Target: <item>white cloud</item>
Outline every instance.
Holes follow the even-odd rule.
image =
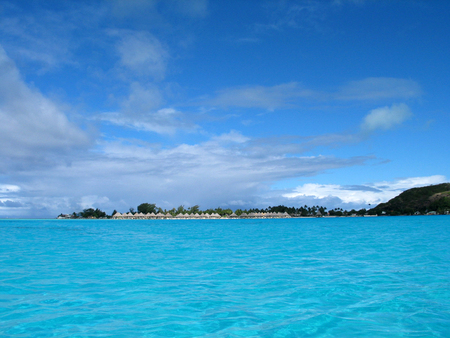
[[[192,18],[201,18],[205,17],[208,13],[208,0],[172,0],[169,1],[174,8],[181,14],[185,15]]]
[[[23,212],[25,208],[23,202],[22,204],[21,198],[17,198],[20,195],[22,188],[16,185],[6,184],[0,184],[0,217],[9,217],[14,216],[15,213],[19,212]]]
[[[244,143],[251,140],[250,139],[250,138],[245,136],[238,132],[234,130],[233,130],[228,133],[227,133],[217,136],[212,137],[210,142],[212,142],[220,144],[224,144],[229,142],[232,143]]]
[[[51,19],[49,13],[40,13],[39,20],[35,17],[22,14],[15,17],[3,17],[0,21],[0,27],[3,35],[11,38],[2,40],[8,44],[9,50],[21,60],[26,60],[42,64],[46,68],[51,68],[70,61],[70,45],[66,35],[66,31],[61,26],[67,27],[62,17],[54,12]]]
[[[340,100],[369,100],[392,99],[408,99],[417,98],[422,95],[422,90],[417,82],[409,79],[403,79],[383,77],[369,77],[369,78],[357,81],[353,81],[342,87],[340,89],[336,94],[336,98]]]
[[[442,175],[434,175],[432,176],[422,177],[418,177],[402,178],[392,182],[382,181],[384,182],[380,182],[373,184],[377,187],[381,189],[389,189],[393,191],[403,191],[411,188],[443,183],[447,182],[447,178]]]
[[[23,81],[13,61],[9,59],[4,50],[0,47],[0,144],[1,142],[0,154],[3,158],[0,167],[0,171],[18,165],[22,166],[33,162],[35,166],[40,162],[42,163],[47,154],[62,155],[70,150],[87,147],[90,143],[88,135],[71,122],[55,103],[42,95],[39,91],[29,88]],[[20,159],[17,163],[15,159]]]
[[[107,204],[110,200],[105,196],[101,197],[96,195],[91,195],[87,196],[82,196],[79,204],[81,208],[81,209],[96,208],[99,206]]]
[[[408,106],[402,103],[403,104],[395,104],[390,107],[387,106],[375,109],[374,109],[365,117],[361,127],[362,132],[372,132],[379,129],[383,130],[387,130],[392,128],[397,125],[400,124],[412,116],[412,114]]]
[[[395,104],[390,107],[382,107],[371,110],[364,118],[359,131],[353,134],[348,133],[334,134],[327,134],[311,137],[305,142],[303,144],[304,149],[310,149],[319,146],[338,147],[347,144],[354,144],[360,142],[365,139],[377,130],[389,130],[402,123],[412,116],[412,114],[408,106],[402,103],[403,104]]]
[[[311,183],[305,184],[294,189],[292,193],[283,194],[284,197],[291,199],[302,197],[311,197],[317,200],[339,200],[342,206],[346,204],[361,207],[367,207],[368,203],[374,206],[380,203],[384,203],[400,194],[402,192],[408,189],[442,183],[447,181],[446,177],[441,175],[435,175],[426,177],[416,177],[400,179],[390,182],[385,181],[360,185],[345,186],[329,184],[319,184]]]
[[[17,174],[15,183],[22,188],[17,197],[29,206],[29,213],[42,209],[50,216],[79,210],[83,206],[88,206],[125,211],[144,202],[160,203],[165,200],[163,207],[173,207],[187,202],[205,207],[213,207],[239,201],[256,201],[258,195],[267,193],[271,182],[286,178],[312,176],[333,169],[361,165],[369,159],[363,157],[347,158],[338,158],[322,156],[300,156],[286,155],[284,146],[277,147],[275,143],[265,146],[264,141],[253,140],[235,131],[210,138],[204,142],[192,145],[184,144],[169,148],[147,143],[127,140],[101,143],[95,154],[86,154],[73,160],[70,166],[62,164],[47,171],[31,167],[24,178]]]
[[[162,80],[165,75],[169,54],[166,49],[159,40],[148,32],[140,32],[120,31],[120,39],[117,45],[117,49],[119,53],[121,65],[131,72],[136,76],[151,76],[158,80]]]
[[[98,116],[102,120],[121,126],[142,131],[148,131],[160,134],[165,134],[172,135],[181,130],[183,131],[192,132],[196,130],[198,126],[188,120],[184,114],[172,108],[165,108],[154,111],[149,111],[138,116],[136,115],[129,115],[121,113],[105,113]]]
[[[0,184],[0,193],[4,194],[5,193],[9,193],[18,192],[20,191],[20,187],[16,185],[4,184]],[[0,197],[2,196],[1,194]]]
[[[310,97],[315,94],[313,92],[304,88],[295,82],[293,82],[270,87],[262,86],[249,86],[222,90],[216,93],[216,97],[208,101],[207,103],[214,106],[228,107],[261,108],[271,110],[282,108],[294,107],[297,99]]]
[[[363,101],[373,101],[399,99],[411,99],[421,97],[422,91],[419,84],[412,80],[393,78],[374,77],[351,82],[335,91],[324,92],[309,89],[296,82],[285,83],[273,86],[246,86],[224,89],[216,92],[212,99],[206,100],[206,104],[214,106],[227,107],[260,108],[270,110],[299,107],[308,100],[314,100],[318,102],[330,100],[343,100],[350,101],[354,100]]]
[[[145,86],[145,87],[137,82],[133,82],[130,87],[130,93],[127,99],[123,101],[121,105],[124,112],[129,115],[139,116],[148,113],[157,109],[164,103],[163,94],[159,88],[153,85],[149,85]]]
[[[381,77],[372,77],[361,80],[353,81],[340,88],[340,90],[336,93],[335,98],[342,100],[369,100],[392,99],[405,99],[418,98],[423,94],[419,84],[415,81],[408,79],[391,78]]]
[[[3,47],[7,50],[9,55],[21,66],[32,68],[40,74],[44,72],[57,70],[60,66],[78,66],[85,55],[77,54],[80,44],[93,41],[98,46],[106,40],[102,37],[97,40],[97,25],[102,20],[105,13],[101,5],[90,3],[81,4],[77,3],[75,7],[70,1],[61,2],[57,8],[49,8],[52,6],[34,6],[30,8],[23,7],[15,1],[3,1],[0,13],[0,28]],[[83,44],[84,51],[87,44]]]
[[[172,108],[161,108],[164,102],[163,92],[157,87],[153,85],[148,85],[144,86],[137,82],[133,82],[130,87],[130,94],[121,104],[121,111],[99,114],[98,119],[105,121],[121,126],[138,130],[155,132],[159,134],[173,134],[180,130],[191,132],[196,130],[198,126],[188,119],[186,115],[179,111]]]

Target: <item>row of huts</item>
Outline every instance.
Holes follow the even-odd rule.
[[[141,213],[136,213],[134,214],[130,212],[122,214],[118,212],[111,217],[114,219],[236,219],[259,218],[292,218],[288,213],[280,213],[282,212],[274,213],[243,213],[239,216],[234,213],[228,215],[222,216],[216,213],[209,214],[207,213],[197,214],[199,213],[191,214],[178,214],[174,216],[169,213],[164,214],[162,213],[149,213],[145,214]]]

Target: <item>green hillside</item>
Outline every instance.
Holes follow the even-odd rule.
[[[442,184],[434,185],[418,188],[413,188],[405,191],[398,196],[385,203],[380,204],[371,210],[371,213],[381,214],[383,212],[389,215],[413,214],[418,211],[423,214],[429,211],[435,211],[442,214],[450,210],[450,183],[444,183]]]

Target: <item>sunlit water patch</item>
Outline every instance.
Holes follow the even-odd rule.
[[[0,337],[138,336],[159,337],[450,337],[450,217],[446,216],[424,217],[393,217],[328,219],[135,221],[19,220],[0,220]]]

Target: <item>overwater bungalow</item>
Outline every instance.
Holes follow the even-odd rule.
[[[155,216],[155,212],[144,214],[141,212],[134,214],[130,212],[121,214],[120,212],[116,212],[112,217],[114,219],[180,219],[237,219],[260,218],[292,218],[287,212],[281,213],[282,212],[272,213],[273,212],[265,213],[259,213],[252,212],[248,214],[245,212],[238,216],[234,212],[230,215],[226,215],[222,216],[217,213],[210,214],[206,213],[184,214],[181,213],[174,216],[168,212],[165,214],[158,212]]]

